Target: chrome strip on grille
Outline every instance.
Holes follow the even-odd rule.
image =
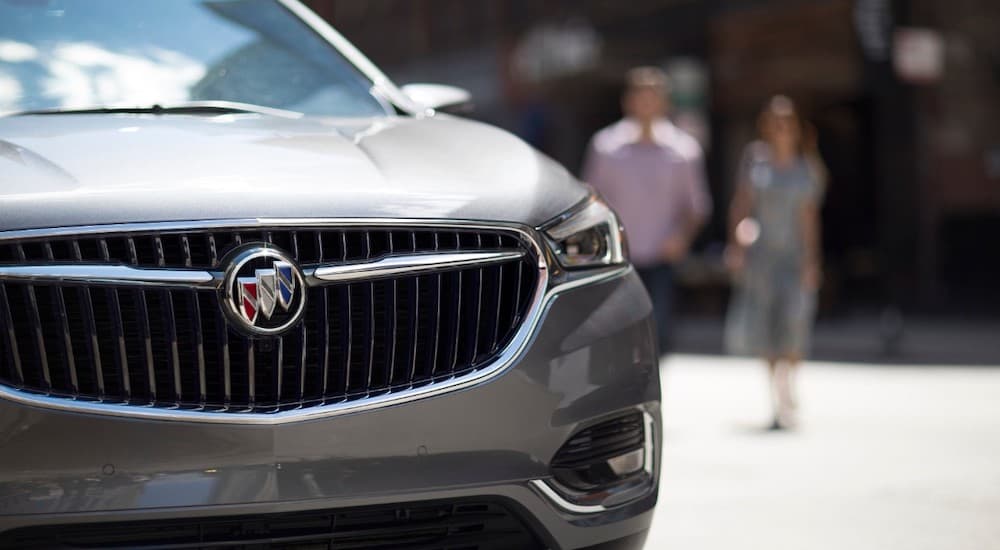
[[[406,308],[408,304],[414,304],[410,317],[398,316],[393,324],[402,331],[413,325],[418,325],[413,334],[426,329],[430,344],[421,349],[400,345],[393,339],[394,352],[389,356],[392,360],[384,365],[389,372],[372,371],[373,351],[370,346],[361,363],[350,357],[322,356],[317,366],[304,364],[306,347],[318,345],[303,327],[301,332],[293,331],[286,335],[289,341],[282,351],[287,360],[278,362],[288,371],[284,381],[286,385],[295,379],[295,386],[288,386],[289,391],[302,390],[308,380],[323,380],[324,385],[343,382],[343,387],[358,387],[352,377],[351,364],[364,365],[364,369],[353,374],[365,377],[385,378],[384,383],[412,381],[417,363],[417,355],[421,353],[421,364],[428,365],[429,374],[447,368],[446,363],[453,364],[461,357],[461,361],[473,361],[479,356],[493,350],[498,343],[494,336],[496,325],[492,314],[486,315],[483,310],[493,306],[494,297],[483,289],[484,281],[520,280],[527,266],[522,262],[509,265],[502,263],[524,258],[526,251],[509,249],[478,251],[451,251],[435,242],[436,253],[412,253],[410,249],[416,250],[416,236],[411,232],[408,237],[397,237],[411,230],[441,230],[449,227],[457,231],[498,231],[519,235],[521,240],[533,253],[533,264],[537,263],[537,278],[533,277],[534,287],[525,310],[511,313],[519,318],[510,320],[516,327],[513,338],[488,362],[469,372],[441,381],[434,381],[423,386],[370,395],[362,399],[344,402],[327,402],[307,408],[270,412],[233,414],[185,409],[166,409],[154,407],[138,407],[120,404],[70,400],[63,397],[30,394],[8,387],[0,387],[0,397],[37,405],[68,410],[83,410],[127,417],[142,417],[227,423],[243,423],[274,424],[368,409],[442,393],[475,384],[497,375],[511,365],[524,348],[548,299],[562,287],[546,295],[548,276],[544,255],[538,244],[539,240],[532,230],[512,225],[453,222],[438,222],[430,220],[286,220],[259,219],[185,223],[117,225],[76,228],[60,228],[51,232],[34,230],[0,233],[0,244],[13,239],[30,239],[62,237],[73,239],[83,239],[88,235],[100,243],[102,257],[107,258],[107,241],[121,238],[121,234],[146,231],[168,231],[194,233],[198,228],[209,229],[247,228],[246,232],[253,232],[253,227],[291,228],[297,226],[312,229],[379,228],[398,231],[395,245],[391,254],[369,260],[336,265],[328,264],[334,258],[321,258],[321,264],[312,266],[310,287],[332,283],[316,276],[319,270],[326,267],[337,268],[350,267],[337,274],[367,287],[364,292],[355,296],[372,299],[373,285],[369,281],[379,278],[379,269],[394,270],[383,274],[382,278],[402,273],[412,278],[410,283],[396,285],[394,303],[398,307]],[[203,310],[207,307],[219,307],[217,301],[200,303],[206,296],[203,291],[218,287],[220,276],[213,271],[201,269],[151,269],[126,266],[94,264],[103,269],[111,268],[118,270],[102,282],[115,287],[125,287],[121,294],[165,294],[170,301],[171,296],[185,298],[189,292]],[[454,313],[456,318],[460,315],[478,316],[487,326],[481,327],[483,332],[470,335],[476,340],[460,347],[453,342],[440,341],[440,334],[447,317],[441,309],[442,282],[448,277],[452,277],[448,285],[454,285],[460,277],[475,282],[465,294],[469,302]],[[68,282],[93,284],[94,280],[86,277],[64,279],[66,273],[55,270],[85,266],[73,265],[55,265],[33,266],[17,265],[0,267],[0,278],[26,285],[26,290],[33,289],[38,275],[58,275],[44,284]],[[335,288],[322,291],[323,312],[330,313],[331,300],[338,299],[338,308],[354,305],[368,310],[363,329],[348,322],[339,321],[341,329],[340,337],[355,342],[357,336],[353,333],[360,329],[364,331],[363,338],[370,339],[374,337],[374,330],[382,330],[373,326],[375,314],[370,303],[350,304],[351,292],[344,292],[340,298],[334,298],[346,288]],[[195,340],[189,340],[193,337],[185,332],[183,337],[196,344],[199,368],[196,379],[180,379],[167,375],[165,380],[160,381],[160,389],[168,389],[163,384],[168,381],[176,387],[192,388],[194,383],[199,394],[203,395],[208,382],[203,374],[204,348],[200,338],[203,334],[211,337],[214,328],[209,325],[196,332]],[[125,337],[117,328],[121,323],[114,323],[115,327],[113,336],[105,332],[104,341],[117,343],[117,353],[110,354],[119,365],[111,365],[117,369],[115,387],[128,396],[129,381],[127,363],[129,356],[124,346]],[[221,354],[224,374],[222,381],[212,383],[224,385],[227,400],[232,393],[229,363],[228,331],[224,320],[217,323],[211,353]],[[210,231],[204,238],[184,238],[180,243],[184,265],[189,265],[193,246],[198,245],[201,254],[210,254],[212,267],[217,269],[219,253]],[[245,341],[240,360],[261,369],[260,359],[274,357],[265,350],[255,350],[253,341]],[[110,304],[102,310],[121,317],[121,305],[117,304],[118,288],[107,288],[96,291],[95,297]],[[129,296],[129,316],[135,315],[140,325],[147,324],[149,312],[145,311],[146,301]],[[430,317],[421,317],[423,325],[418,323],[414,313],[425,295],[438,305],[429,309],[432,313]],[[176,373],[174,357],[158,357],[166,369],[149,371],[149,380],[139,380],[140,384],[152,382],[157,372]],[[149,335],[148,326],[142,326],[141,336],[147,343],[151,337],[168,340],[171,345],[176,345],[178,337],[176,333]],[[247,391],[259,401],[269,399],[254,392],[255,378],[252,374],[249,379],[241,382],[244,397]],[[627,268],[617,268],[596,273],[583,283],[622,274]],[[327,325],[335,320],[326,315],[322,323],[323,333],[316,340],[326,342],[332,335]],[[164,243],[157,238],[155,242],[155,263],[162,265]],[[143,371],[154,362],[147,345],[145,354],[134,356],[134,360],[145,360]],[[293,234],[291,244],[296,249],[309,245],[310,239],[303,243],[299,234]],[[496,308],[510,307],[502,296],[496,296]],[[451,274],[443,273],[457,266],[465,267],[468,273],[456,272]],[[135,242],[129,237],[129,254],[134,258]],[[133,283],[140,275],[154,281]],[[159,282],[160,290],[143,290],[142,286],[157,286]],[[158,277],[166,274],[173,281],[164,283]],[[473,241],[466,239],[460,244],[464,246],[475,245]],[[42,266],[44,273],[28,271]],[[195,354],[195,350],[182,349],[184,354]],[[166,314],[162,308],[156,308],[157,315]],[[183,301],[172,302],[182,309]],[[359,267],[366,275],[355,274]],[[137,284],[142,285],[134,290],[127,289]],[[492,239],[482,239],[492,246]],[[350,353],[352,346],[345,346],[345,350]],[[448,239],[454,239],[454,233],[449,233]],[[330,275],[337,269],[321,274]],[[174,290],[187,287],[192,290]],[[329,352],[330,346],[322,346]],[[40,328],[36,333],[41,338]],[[507,298],[517,300],[517,296]],[[122,279],[115,277],[124,274]],[[405,264],[409,269],[400,267]],[[176,243],[173,250],[178,250]]]
[[[30,265],[0,266],[0,280],[17,281],[41,281],[91,284],[103,284],[119,286],[129,285],[142,286],[182,286],[216,288],[220,283],[210,272],[194,270],[154,269],[143,269],[122,265],[83,264],[77,265],[64,265],[60,264],[48,265]]]
[[[0,280],[19,281],[42,281],[93,284],[217,288],[222,284],[221,274],[200,270],[182,269],[137,268],[123,265],[83,264],[74,265],[52,264],[0,266]],[[410,276],[472,266],[489,265],[519,259],[525,255],[524,251],[511,251],[483,252],[459,252],[443,254],[395,254],[370,261],[341,264],[322,265],[303,271],[310,286],[366,280],[375,280],[403,274]]]

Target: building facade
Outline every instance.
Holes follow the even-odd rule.
[[[478,103],[474,116],[510,129],[576,171],[591,133],[618,117],[622,73],[632,65],[664,65],[674,77],[676,111],[704,143],[717,215],[698,243],[703,263],[717,266],[725,228],[724,216],[741,147],[754,136],[756,112],[770,95],[783,92],[796,99],[819,132],[820,148],[831,174],[823,216],[827,261],[824,302],[827,314],[893,307],[925,313],[992,315],[1000,303],[1000,262],[992,244],[1000,232],[1000,82],[1000,3],[990,0],[657,0],[624,2],[551,0],[312,0],[308,3],[400,82],[435,81],[469,87]],[[724,304],[724,285],[715,269],[701,269],[688,281],[693,295],[717,296],[692,307],[718,311]]]

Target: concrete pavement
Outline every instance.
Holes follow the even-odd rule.
[[[712,356],[678,355],[663,363],[665,438],[660,503],[647,549],[906,549],[1000,549],[1000,368],[809,363],[801,374],[801,428],[791,433],[763,431],[769,413],[764,369],[754,361]]]

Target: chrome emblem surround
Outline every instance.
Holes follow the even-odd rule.
[[[250,336],[277,336],[289,330],[300,321],[304,312],[307,298],[305,278],[300,268],[286,252],[268,243],[249,243],[234,250],[222,261],[225,266],[223,282],[220,292],[223,309],[231,323],[241,331]]]

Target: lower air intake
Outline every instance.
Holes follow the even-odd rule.
[[[238,550],[289,549],[497,550],[531,550],[544,548],[521,520],[500,502],[463,500],[415,503],[347,509],[276,514],[69,525],[22,528],[0,534],[0,548],[164,549]]]
[[[644,467],[643,454],[645,443],[645,430],[643,413],[636,411],[592,426],[576,433],[562,446],[553,459],[551,465],[554,477],[563,486],[580,491],[592,491],[620,481]]]

